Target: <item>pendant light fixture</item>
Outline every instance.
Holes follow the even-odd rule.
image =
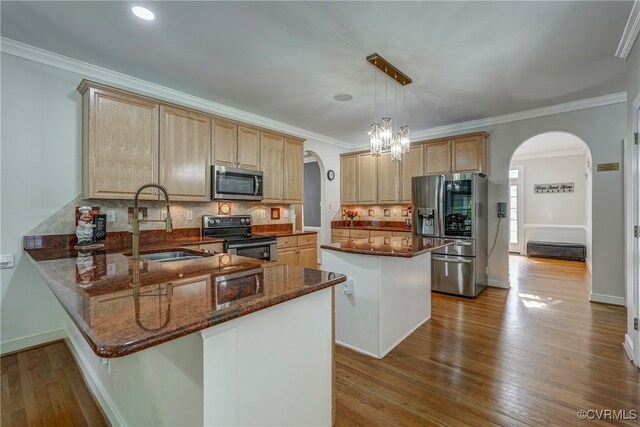
[[[402,161],[402,155],[409,151],[410,143],[410,131],[406,119],[406,91],[404,87],[412,82],[412,80],[377,54],[375,53],[367,57],[367,61],[374,65],[374,97],[373,122],[369,130],[371,154],[373,156],[380,156],[381,152],[390,151],[392,161]],[[377,112],[377,79],[378,69],[394,80],[394,104],[395,124],[389,114],[388,107],[388,80],[385,79],[385,117],[381,118],[380,123],[378,123]],[[397,123],[401,123],[397,113],[397,84],[403,85],[403,109],[402,126],[398,126]]]

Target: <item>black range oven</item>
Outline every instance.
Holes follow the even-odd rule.
[[[273,236],[254,236],[251,232],[251,216],[244,216],[237,215],[233,216],[202,216],[202,233],[203,237],[215,237],[224,239],[224,251],[230,254],[270,261],[277,261],[277,239]]]

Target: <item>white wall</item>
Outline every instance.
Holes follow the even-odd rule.
[[[304,149],[313,152],[316,156],[320,170],[323,196],[322,230],[318,234],[319,243],[323,244],[331,242],[331,221],[334,216],[340,207],[340,153],[346,152],[346,149],[326,143],[310,139],[304,142]],[[332,182],[328,180],[326,174],[330,170],[335,171],[335,178]]]
[[[526,254],[526,243],[531,240],[535,240],[578,243],[587,244],[587,179],[585,175],[585,155],[580,154],[556,157],[543,157],[523,159],[514,158],[511,165],[523,165],[523,232],[524,250]],[[534,184],[557,183],[566,182],[574,183],[574,193],[548,193],[538,194],[534,193]]]
[[[1,108],[1,205],[0,226],[2,234],[0,245],[2,254],[15,254],[17,268],[1,270],[1,326],[0,331],[3,352],[12,350],[13,341],[64,328],[64,313],[35,268],[22,252],[22,237],[57,210],[81,192],[81,148],[80,144],[81,118],[80,100],[75,88],[82,77],[2,53],[1,83],[2,87]]]

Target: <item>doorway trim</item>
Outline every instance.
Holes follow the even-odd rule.
[[[317,263],[321,265],[321,254],[320,247],[323,243],[324,230],[326,226],[325,211],[325,191],[326,184],[325,180],[326,174],[326,170],[323,162],[320,156],[312,150],[305,149],[304,155],[313,157],[318,164],[320,176],[320,227],[308,226],[304,225],[304,216],[303,219],[303,231],[317,231],[317,244],[318,250]]]
[[[523,219],[524,211],[524,165],[520,164],[510,164],[509,170],[518,169],[518,178],[509,178],[509,192],[511,186],[515,184],[517,187],[517,204],[516,208],[517,216],[517,244],[511,244],[509,240],[509,252],[516,252],[520,254],[525,254],[523,242],[524,234],[524,223]],[[509,238],[510,240],[511,226],[511,204],[509,203],[508,218]],[[509,194],[509,202],[511,198],[511,194]]]

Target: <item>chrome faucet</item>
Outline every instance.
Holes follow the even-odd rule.
[[[139,259],[140,223],[157,222],[164,222],[166,227],[165,228],[166,232],[172,232],[172,220],[169,209],[170,205],[168,193],[165,187],[157,184],[149,183],[141,186],[137,191],[134,198],[134,209],[132,223],[132,259]],[[164,195],[166,203],[166,218],[163,220],[140,220],[138,217],[138,201],[140,193],[145,189],[154,187],[158,188]]]

